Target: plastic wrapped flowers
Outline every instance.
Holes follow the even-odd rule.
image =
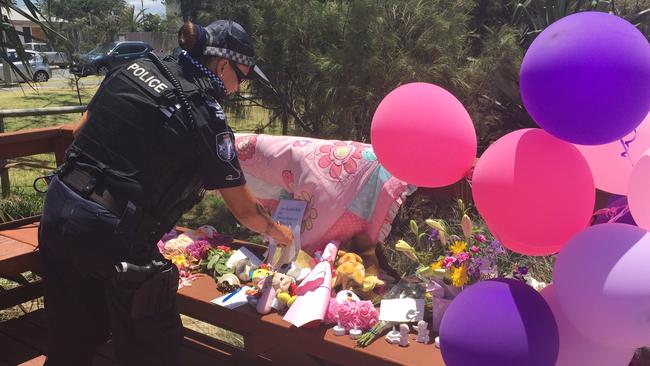
[[[179,287],[191,285],[191,281],[195,278],[195,274],[201,269],[200,262],[208,259],[212,251],[223,253],[229,253],[230,249],[229,245],[232,244],[232,237],[220,234],[214,227],[208,225],[204,225],[195,230],[191,230],[187,232],[180,234],[174,230],[164,235],[158,243],[158,248],[163,257],[169,260],[177,266],[179,270]]]

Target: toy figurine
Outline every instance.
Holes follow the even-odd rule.
[[[399,346],[403,347],[407,347],[409,344],[409,326],[406,324],[400,324],[400,331]]]
[[[420,343],[425,343],[425,344],[429,342],[429,334],[428,323],[422,320],[418,322],[417,327],[413,327],[417,332],[417,336],[416,341]]]

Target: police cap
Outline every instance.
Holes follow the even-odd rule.
[[[202,55],[222,57],[243,65],[249,66],[251,68],[246,78],[253,79],[259,79],[268,83],[269,80],[259,67],[255,64],[255,50],[252,39],[241,25],[231,20],[218,20],[213,22],[204,28],[199,27],[199,44],[203,43]]]

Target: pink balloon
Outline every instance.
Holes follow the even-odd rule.
[[[635,131],[625,136],[622,140],[628,142],[628,153],[624,156],[620,155],[625,152],[625,148],[621,141],[617,141],[602,145],[575,145],[583,155],[589,164],[597,188],[607,192],[623,195],[627,195],[628,184],[634,164],[640,159],[642,155],[650,146],[650,114],[648,114]]]
[[[567,240],[589,224],[595,203],[595,189],[593,179],[586,161],[574,146],[556,138],[540,129],[524,129],[507,134],[491,145],[481,157],[476,165],[472,179],[472,190],[477,209],[485,220],[490,230],[499,234],[508,248],[519,253],[533,255],[548,255],[559,251]]]
[[[650,233],[636,226],[617,223],[606,223],[592,226],[575,235],[558,254],[554,269],[553,277],[558,304],[563,314],[580,333],[594,342],[617,348],[637,348],[650,344],[650,267],[648,263],[650,259]]]
[[[633,218],[639,227],[650,230],[650,148],[645,153],[636,163],[630,177],[628,193],[628,204]]]
[[[635,350],[630,348],[616,348],[596,343],[585,337],[579,332],[575,328],[568,320],[559,307],[556,297],[555,290],[553,285],[549,285],[541,291],[541,295],[546,301],[553,313],[558,327],[560,344],[558,357],[555,366],[575,366],[579,365],[600,366],[627,366],[634,355]]]
[[[493,232],[496,238],[501,242],[503,246],[513,251],[531,256],[544,256],[552,254],[559,252],[563,245],[551,246],[543,246],[527,245],[495,232]]]
[[[392,91],[382,100],[374,114],[371,127],[371,142],[379,162],[393,175],[402,180],[421,187],[439,187],[449,185],[461,179],[471,168],[476,156],[477,142],[475,129],[469,115],[461,103],[450,93],[444,89],[435,85],[426,83],[410,83],[399,87]]]

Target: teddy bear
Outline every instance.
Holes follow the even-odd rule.
[[[336,273],[336,279],[333,287],[341,286],[343,290],[350,289],[357,289],[363,292],[367,292],[372,291],[375,287],[384,285],[384,282],[374,275],[366,276],[366,270],[363,263],[363,259],[358,254],[339,250],[335,273]]]
[[[260,280],[258,284],[260,296],[256,304],[256,310],[261,314],[268,314],[274,307],[279,310],[285,307],[290,302],[291,304],[295,300],[295,296],[292,298],[290,291],[292,285],[295,286],[295,282],[294,278],[285,274],[279,273],[275,273],[269,274],[261,280]]]

